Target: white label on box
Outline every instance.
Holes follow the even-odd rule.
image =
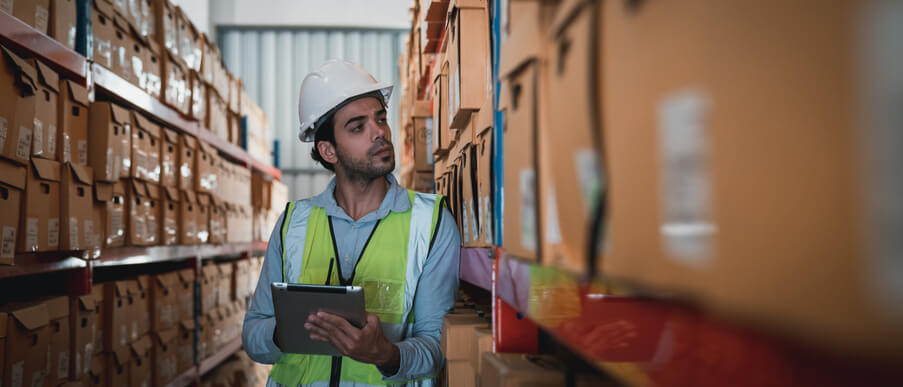
[[[131,155],[131,151],[129,139],[131,135],[130,132],[131,128],[128,124],[125,127],[125,133],[122,139],[121,144],[120,152],[118,155],[118,160],[117,164],[120,168],[120,177],[128,177],[130,173],[132,164]]]
[[[0,152],[3,152],[5,145],[6,140],[8,136],[8,122],[5,117],[0,117]]]
[[[4,11],[11,15],[13,14],[14,4],[14,0],[0,0],[0,10]]]
[[[88,149],[87,140],[79,140],[77,143],[77,157],[78,163],[82,165],[86,165],[88,161]]]
[[[69,27],[67,31],[67,45],[70,49],[74,49],[76,46],[76,44],[77,30],[75,25]]]
[[[70,138],[68,134],[64,133],[63,136],[62,162],[72,162],[71,153],[71,149]]]
[[[24,369],[24,361],[20,361],[15,363],[11,366],[11,373],[10,378],[12,387],[23,387]]]
[[[33,122],[33,128],[32,151],[32,155],[41,155],[44,153],[43,146],[43,124],[39,119],[35,118]]]
[[[544,222],[546,227],[544,228],[546,242],[554,245],[562,242],[557,205],[556,193],[553,185],[550,189],[547,190],[547,195],[545,199],[546,203],[546,210],[544,214],[545,217]]]
[[[16,153],[16,157],[21,159],[28,160],[30,155],[30,151],[32,139],[32,130],[29,128],[20,125],[19,132],[17,142]]]
[[[119,178],[118,171],[114,175],[114,153],[112,148],[108,148],[106,152],[105,172],[105,176],[106,180],[110,181],[114,181]]]
[[[14,258],[15,253],[16,227],[4,226],[2,230],[2,244],[0,244],[0,258]]]
[[[123,218],[124,214],[122,208],[117,207],[112,210],[111,215],[111,229],[110,236],[120,236],[124,233],[123,226]]]
[[[666,250],[673,259],[690,266],[698,266],[706,263],[712,253],[716,228],[712,221],[709,149],[707,133],[707,118],[710,104],[708,98],[699,90],[689,89],[666,96],[659,104],[658,117],[658,130],[661,168],[662,206],[662,218],[661,233]]]
[[[494,222],[493,215],[490,205],[490,196],[484,196],[482,200],[483,204],[480,209],[483,211],[483,216],[481,220],[482,231],[483,237],[485,242],[490,244],[494,243],[493,237],[494,233]]]
[[[903,231],[903,181],[899,169],[903,162],[903,154],[899,150],[903,143],[903,78],[899,69],[903,59],[903,41],[898,38],[903,32],[903,3],[896,1],[869,2],[861,14],[859,44],[862,50],[856,58],[861,58],[860,73],[862,81],[860,93],[864,99],[860,105],[864,111],[862,124],[864,161],[862,172],[864,176],[868,222],[863,233],[868,244],[868,279],[863,279],[880,310],[887,317],[903,323],[903,284],[903,240],[900,236]]]
[[[474,203],[475,202],[471,201],[467,203],[468,211],[470,219],[471,237],[473,241],[478,241],[480,238],[479,232],[477,224],[477,217],[474,211]]]
[[[521,202],[520,204],[521,216],[520,232],[521,238],[521,246],[526,249],[532,251],[536,251],[537,247],[537,238],[536,193],[535,170],[527,168],[520,171],[519,178]]]
[[[160,176],[160,164],[159,157],[156,153],[151,153],[148,157],[148,165],[147,167],[148,179],[154,182],[159,182]]]
[[[146,232],[145,227],[145,223],[144,218],[139,216],[135,218],[135,236],[137,240],[144,241]]]
[[[69,247],[73,250],[78,250],[79,248],[78,220],[78,219],[74,217],[70,217],[69,222],[69,241],[70,245]]]
[[[587,148],[576,150],[575,157],[575,165],[580,186],[580,191],[584,209],[586,213],[591,214],[599,203],[597,203],[604,185],[603,179],[600,172],[598,155],[595,150]]]
[[[120,345],[124,345],[127,343],[128,339],[128,328],[126,324],[120,324]]]
[[[48,221],[48,247],[59,247],[59,218],[49,218]]]
[[[84,370],[81,366],[81,356],[82,356],[80,351],[75,351],[74,361],[75,363],[75,367],[76,373],[80,372],[83,373],[87,373],[87,370]],[[77,378],[81,375],[76,374],[76,378]]]
[[[47,137],[47,143],[48,153],[51,155],[55,155],[56,149],[56,139],[57,127],[52,124],[48,126]]]
[[[145,152],[141,150],[138,150],[135,152],[136,156],[136,164],[135,164],[137,172],[137,177],[144,179],[148,177],[146,166],[147,164],[146,156]]]
[[[93,220],[85,219],[84,222],[83,232],[85,236],[86,241],[91,244],[94,244],[97,248],[97,241],[99,240],[99,236],[94,236],[93,224]]]
[[[32,251],[36,251],[38,248],[39,224],[39,218],[26,218],[26,249]]]
[[[47,371],[45,370],[40,370],[32,372],[31,380],[32,382],[31,387],[43,387],[44,385],[44,381]]]
[[[57,379],[64,379],[68,377],[69,371],[69,355],[68,351],[62,351],[58,353],[58,358]]]
[[[433,154],[429,149],[432,143],[433,139],[432,140],[433,134],[433,118],[429,117],[426,120],[426,147],[428,148],[423,151],[426,152],[426,158],[428,165],[434,165],[434,158]]]
[[[130,323],[132,323],[131,330],[131,339],[132,341],[137,340],[138,336],[138,324],[137,326],[138,320],[134,320]]]
[[[36,5],[35,16],[35,27],[40,31],[47,33],[48,31],[48,27],[49,13],[48,9],[40,5]]]
[[[156,216],[147,216],[147,226],[145,238],[146,242],[151,244],[155,244],[156,240],[157,233]]]
[[[462,223],[463,223],[461,228],[463,232],[463,241],[465,244],[470,242],[471,238],[469,224],[468,212],[466,208],[468,203],[464,202],[462,212],[461,214],[462,218]]]

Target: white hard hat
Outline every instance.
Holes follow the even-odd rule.
[[[319,120],[333,109],[350,98],[377,91],[383,95],[383,103],[387,103],[390,97],[393,86],[386,82],[379,82],[362,67],[352,62],[333,59],[328,61],[317,69],[306,76],[301,85],[299,101],[300,138],[302,142],[313,142],[315,137],[315,130]]]

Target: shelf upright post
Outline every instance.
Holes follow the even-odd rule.
[[[93,60],[93,43],[92,22],[93,0],[76,0],[76,44],[75,51],[90,60]],[[90,70],[85,73],[90,75]]]

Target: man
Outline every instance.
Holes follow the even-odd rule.
[[[259,282],[244,322],[242,336],[244,348],[253,360],[263,363],[274,363],[267,385],[363,386],[396,384],[431,385],[444,360],[439,348],[442,318],[453,305],[457,290],[460,240],[453,218],[445,207],[441,196],[408,191],[401,187],[391,173],[395,169],[394,150],[386,117],[386,105],[392,89],[390,84],[378,82],[358,64],[333,60],[306,76],[301,86],[299,109],[302,142],[314,142],[312,158],[335,173],[335,177],[323,193],[315,197],[290,203],[273,229]],[[285,282],[360,286],[364,288],[367,317],[366,326],[358,329],[340,317],[320,312],[290,326],[276,326],[270,288],[271,282]],[[274,340],[277,329],[307,329],[312,339],[333,344],[344,356],[338,357],[313,355],[283,354]]]

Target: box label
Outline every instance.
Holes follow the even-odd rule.
[[[136,164],[135,162],[136,170],[136,177],[144,179],[148,178],[148,174],[146,169],[147,161],[145,152],[141,150],[137,150],[135,153],[136,155]]]
[[[39,224],[38,225],[39,219],[37,218],[26,218],[26,249],[32,251],[36,251],[38,248]]]
[[[145,234],[146,241],[152,244],[156,242],[156,236],[157,234],[156,229],[157,231],[156,217],[152,216],[147,216],[147,223],[146,236]]]
[[[545,217],[544,221],[546,226],[544,230],[546,243],[547,242],[554,245],[560,244],[562,242],[557,205],[556,193],[553,185],[548,190],[546,198],[546,210],[544,215]]]
[[[68,351],[62,351],[58,353],[58,360],[57,375],[57,379],[64,379],[68,377],[69,371],[69,355]]]
[[[10,378],[12,387],[23,387],[24,369],[24,361],[19,361],[11,366],[11,373]]]
[[[112,148],[108,148],[106,154],[105,170],[105,174],[106,180],[111,181],[118,179],[118,171],[115,175],[113,174],[114,170],[114,156]]]
[[[52,124],[48,125],[47,140],[47,150],[50,155],[55,155],[56,151],[56,139],[57,127]]]
[[[37,4],[35,12],[35,24],[37,29],[45,33],[48,32],[48,27],[49,13],[48,9],[42,6],[38,5]]]
[[[463,241],[465,244],[471,242],[471,237],[469,224],[469,220],[467,208],[467,204],[466,201],[463,205],[464,209],[461,214],[462,218],[462,225],[461,225]]]
[[[76,44],[77,30],[75,25],[68,26],[66,38],[67,40],[67,45],[72,49],[76,48]]]
[[[519,176],[521,203],[520,202],[521,212],[521,223],[520,221],[521,246],[526,249],[532,251],[536,251],[537,247],[536,216],[536,195],[535,172],[533,169],[522,169]]]
[[[123,227],[123,218],[124,212],[122,208],[118,207],[112,209],[111,214],[111,230],[109,236],[113,237],[117,237],[121,236],[124,232]]]
[[[592,149],[583,148],[578,150],[575,154],[575,165],[580,185],[580,190],[585,211],[589,214],[593,212],[597,205],[604,183],[599,168],[599,161],[597,152]]]
[[[33,121],[32,155],[41,155],[44,153],[43,146],[43,124],[39,119],[35,118]]]
[[[14,1],[12,0],[0,0],[0,10],[4,11],[10,14],[11,16],[13,13],[13,9]]]
[[[8,123],[5,117],[0,117],[0,153],[5,149],[5,144],[8,134]]]
[[[143,241],[145,240],[146,228],[145,222],[143,217],[135,217],[135,236],[137,240]]]
[[[117,165],[121,170],[116,174],[121,177],[128,177],[131,170],[132,163],[131,156],[131,150],[129,141],[130,135],[130,125],[125,125],[125,133],[121,141],[121,146],[119,154],[117,156]]]
[[[0,244],[0,258],[14,258],[15,251],[16,231],[16,227],[4,226],[2,230],[2,244]]]
[[[79,248],[78,222],[78,219],[74,217],[70,217],[69,222],[69,233],[68,233],[70,248],[73,250],[78,250]]]
[[[85,238],[86,242],[91,245],[95,247],[100,247],[98,242],[100,236],[94,235],[93,224],[93,220],[86,219],[84,220],[83,231]]]
[[[148,175],[148,179],[154,182],[159,182],[160,176],[160,166],[159,157],[156,153],[152,153],[148,155],[148,165],[146,171]]]
[[[48,246],[55,247],[59,246],[59,218],[49,218],[48,221]]]
[[[24,126],[20,126],[19,131],[17,142],[16,153],[16,157],[24,160],[28,160],[30,155],[29,152],[31,147],[32,137],[32,130]]]
[[[429,147],[433,140],[433,118],[430,117],[425,119],[426,125],[425,123],[426,131],[425,129],[426,140],[425,144]],[[426,160],[428,165],[433,166],[434,164],[434,157],[433,153],[424,148],[424,152],[426,153]]]
[[[62,140],[63,144],[62,145],[63,149],[62,150],[62,162],[72,162],[71,153],[71,149],[70,138],[68,134],[64,133]]]
[[[79,140],[77,143],[77,157],[78,163],[82,165],[86,165],[88,161],[87,160],[88,149],[87,140]]]
[[[120,345],[126,345],[128,338],[128,328],[126,324],[120,324],[120,341],[119,339]]]
[[[660,102],[658,112],[658,131],[660,151],[663,222],[660,229],[665,248],[673,259],[690,266],[698,266],[706,263],[712,253],[716,226],[711,222],[712,214],[711,204],[709,147],[707,133],[707,118],[710,104],[708,98],[700,90],[690,89],[667,96]]]

